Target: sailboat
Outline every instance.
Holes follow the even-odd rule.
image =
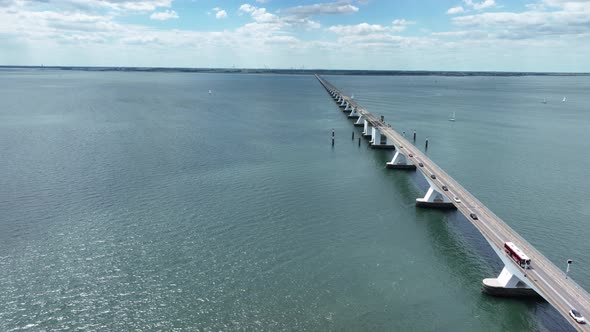
[[[351,99],[354,99],[354,94],[352,94],[351,97]]]
[[[547,100],[545,97],[542,102],[544,104],[548,103],[547,102]]]
[[[455,121],[455,113],[454,111],[449,119],[449,121]]]
[[[566,98],[564,95],[562,102],[566,102]]]
[[[212,90],[210,90],[208,92],[210,96],[212,94]]]

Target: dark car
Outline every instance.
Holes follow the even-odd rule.
[[[417,164],[421,167],[425,167],[424,166],[422,162],[420,162]]]
[[[433,179],[436,179],[436,176],[433,174],[432,174],[429,176]]]
[[[413,154],[409,154],[409,157],[413,157]]]
[[[444,191],[448,191],[448,188],[444,185],[443,184],[442,188]]]
[[[471,213],[470,216],[473,220],[478,220],[478,218],[476,214],[475,213]]]

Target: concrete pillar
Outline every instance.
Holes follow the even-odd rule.
[[[355,127],[364,127],[364,119],[359,113],[359,116],[357,120],[354,124]]]
[[[402,169],[415,170],[416,168],[417,167],[413,164],[408,162],[406,155],[402,152],[400,151],[403,149],[396,149],[396,151],[391,161],[386,163],[386,167],[388,168],[395,169]]]
[[[487,278],[483,280],[482,291],[490,295],[496,296],[517,297],[541,297],[541,293],[534,285],[528,282],[527,271],[519,266],[505,253],[503,248],[499,248],[487,238],[486,239],[492,248],[505,265],[500,274],[497,278]],[[532,261],[530,265],[534,265],[534,261]]]
[[[345,106],[343,110],[343,112],[349,112],[350,110],[350,105],[348,101],[345,101]]]
[[[357,113],[357,108],[353,106],[351,108],[351,112],[348,116],[348,118],[359,118],[360,116],[358,112]],[[356,126],[356,123],[355,124]]]
[[[372,128],[368,120],[364,119],[364,129],[362,133],[364,137],[370,137],[372,134]]]
[[[386,135],[382,134],[379,129],[374,127],[372,130],[371,137],[372,137],[371,142],[371,148],[376,149],[395,149],[395,147],[389,140]]]
[[[539,297],[540,295],[533,289],[528,286],[522,279],[527,280],[523,273],[519,271],[515,271],[516,267],[511,264],[504,266],[498,278],[487,278],[483,280],[483,284],[482,291],[490,295],[498,296],[521,297]]]
[[[426,175],[424,175],[426,179],[430,186],[426,194],[423,198],[416,198],[416,206],[438,208],[455,208],[455,206],[449,199],[446,195],[441,192],[438,188],[432,181],[430,177]]]

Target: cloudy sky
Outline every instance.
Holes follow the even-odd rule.
[[[0,0],[0,64],[11,65],[152,66],[179,67],[292,68],[423,70],[473,70],[590,72],[590,0],[343,0],[333,1],[311,0],[229,0],[225,1],[197,0]]]

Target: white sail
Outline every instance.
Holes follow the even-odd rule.
[[[449,121],[455,121],[455,113],[454,111],[449,119]]]

